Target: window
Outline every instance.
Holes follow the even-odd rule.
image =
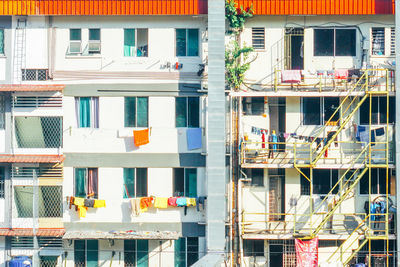
[[[188,267],[193,265],[199,258],[199,246],[198,237],[185,237],[181,238],[177,239],[179,240],[175,240],[175,246],[174,250],[175,250],[174,254],[175,262],[174,266],[177,267]]]
[[[78,126],[80,128],[99,128],[99,98],[97,97],[75,97],[75,106],[77,118]]]
[[[48,80],[49,78],[48,73],[48,69],[21,69],[22,73],[22,80],[25,81],[41,81]]]
[[[386,124],[387,116],[386,117],[387,111],[387,100],[386,96],[373,96],[372,99],[371,123],[372,125]],[[365,125],[369,124],[370,104],[370,100],[368,97],[361,106],[360,109],[360,124]],[[395,97],[389,96],[389,123],[395,123]]]
[[[101,51],[101,42],[100,33],[100,29],[89,29],[89,39],[88,50],[89,54],[99,54]]]
[[[257,169],[253,168],[255,169],[246,169],[246,173],[247,177],[251,179],[251,185],[254,186],[264,186],[264,169]]]
[[[176,127],[184,127],[195,128],[199,127],[200,116],[199,97],[177,97],[176,100]]]
[[[338,169],[313,169],[313,194],[328,194],[332,188],[338,181]],[[300,173],[301,191],[301,195],[310,195],[310,184],[308,180]],[[300,169],[307,177],[310,177],[310,169]],[[336,186],[332,193],[337,194],[339,186]]]
[[[148,240],[143,240],[137,239],[139,240],[124,240],[124,266],[127,267],[148,267]]]
[[[82,43],[81,33],[81,29],[70,29],[70,38],[69,53],[72,54],[80,54],[82,51],[81,43]]]
[[[314,56],[356,56],[356,29],[314,29]]]
[[[258,240],[244,239],[243,242],[243,247],[244,255],[245,257],[249,257],[264,256],[264,240]]]
[[[3,198],[5,198],[5,176],[4,167],[0,167],[0,199]]]
[[[384,55],[385,53],[385,28],[381,27],[383,28],[372,28],[372,55]]]
[[[126,198],[141,197],[145,197],[148,195],[148,191],[147,187],[148,183],[148,177],[147,172],[148,174],[147,168],[124,168],[123,173],[124,177],[124,184],[123,193],[124,191],[123,197]]]
[[[98,197],[98,169],[96,168],[75,168],[75,192],[74,196],[76,197],[87,198],[93,198],[97,199]]]
[[[302,100],[302,105],[303,125],[321,125],[323,121],[325,125],[331,117],[331,122],[338,122],[340,115],[340,111],[336,112],[334,116],[332,116],[340,105],[340,101],[338,97],[325,97],[321,98],[317,97],[304,97],[300,100]]]
[[[4,129],[5,127],[5,96],[1,95],[0,96],[0,129]]]
[[[19,116],[15,118],[15,137],[18,148],[60,148],[62,145],[62,117],[31,117]]]
[[[148,127],[148,97],[125,97],[125,127]]]
[[[4,29],[0,29],[0,54],[2,55],[6,54],[4,52]]]
[[[390,55],[395,56],[396,47],[395,38],[395,29],[393,26],[391,29],[391,40]]]
[[[388,186],[389,192],[386,193],[386,168],[371,168],[371,194],[391,194],[390,190],[391,186],[390,184],[391,180],[390,178],[391,174],[391,170],[389,168],[388,177]],[[367,171],[361,179],[360,182],[360,194],[369,194],[369,172]]]
[[[148,57],[148,29],[124,29],[124,56],[127,57]]]
[[[77,267],[85,267],[83,266],[92,267],[97,267],[98,265],[98,240],[75,240],[74,243],[74,266]]]
[[[243,111],[245,115],[262,115],[265,113],[264,110],[264,97],[244,97],[243,100],[242,104],[243,106]]]
[[[252,28],[252,47],[257,50],[261,50],[265,49],[265,28],[258,27],[256,28]]]
[[[199,30],[197,29],[176,29],[176,55],[177,57],[184,56],[199,56]]]
[[[174,196],[195,197],[197,197],[197,169],[195,168],[174,168],[173,171],[173,188]]]

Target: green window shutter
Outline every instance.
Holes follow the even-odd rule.
[[[98,240],[87,240],[87,252],[86,254],[87,258],[87,262],[86,267],[98,267]]]
[[[185,169],[185,196],[188,197],[197,197],[197,169]]]
[[[0,29],[0,54],[4,54],[4,29]]]
[[[176,29],[176,56],[185,56],[187,55],[186,50],[186,29]]]
[[[197,29],[188,29],[188,51],[187,56],[199,56],[199,30]]]
[[[124,265],[128,267],[135,266],[136,258],[136,240],[124,240]]]
[[[135,54],[135,29],[124,29],[124,56],[134,56]]]
[[[125,97],[125,127],[135,127],[136,125],[136,97]]]
[[[81,39],[81,29],[70,29],[70,40],[73,41],[80,41]]]
[[[186,249],[186,239],[184,238],[180,238],[176,240],[175,239],[174,254],[174,267],[186,267],[186,257],[185,253]]]
[[[137,97],[137,127],[148,127],[148,98],[146,97]]]
[[[138,238],[137,243],[137,260],[136,267],[148,267],[148,240],[139,240]]]
[[[76,168],[75,171],[75,197],[81,197],[85,198],[86,196],[86,169],[84,168]]]
[[[85,266],[85,240],[75,240],[74,243],[74,260],[75,266]]]
[[[90,117],[91,109],[91,98],[89,97],[80,97],[79,102],[79,127],[83,128],[87,128],[91,126],[91,115]]]
[[[123,198],[129,198],[136,197],[135,194],[135,169],[133,168],[124,168],[123,172],[124,182],[123,194]]]
[[[199,97],[188,97],[188,127],[197,128],[199,127]]]
[[[187,127],[187,115],[186,117],[187,111],[187,98],[185,97],[177,97],[176,100],[176,127]]]

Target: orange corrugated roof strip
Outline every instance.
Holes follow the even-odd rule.
[[[236,0],[237,4],[242,7],[247,8],[253,5],[254,13],[256,15],[361,15],[394,14],[394,0]]]
[[[207,13],[207,0],[0,0],[0,15],[198,15]]]

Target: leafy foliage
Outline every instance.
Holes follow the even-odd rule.
[[[225,9],[225,16],[228,21],[229,21],[230,27],[237,30],[241,30],[244,26],[245,20],[248,18],[253,16],[253,6],[251,6],[243,10],[243,6],[239,7],[236,7],[235,0],[226,0]]]
[[[226,77],[226,81],[228,86],[238,91],[244,80],[244,75],[246,71],[250,68],[250,65],[253,60],[249,60],[249,54],[253,51],[253,47],[240,47],[237,41],[233,41],[230,46],[226,48],[225,55]],[[243,56],[243,64],[241,60],[240,60]]]

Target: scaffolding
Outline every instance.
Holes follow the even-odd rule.
[[[328,90],[345,92],[337,95],[341,97],[340,104],[330,117],[318,131],[309,138],[301,142],[257,142],[245,141],[241,143],[240,152],[240,162],[242,167],[285,168],[295,168],[300,175],[309,182],[309,210],[306,214],[286,213],[242,213],[241,230],[243,234],[255,233],[262,234],[267,238],[292,237],[302,239],[312,239],[316,237],[323,231],[335,231],[342,235],[342,243],[328,258],[328,262],[335,262],[339,261],[345,266],[351,263],[362,249],[367,256],[368,266],[371,266],[371,260],[376,256],[372,250],[372,242],[377,239],[385,243],[384,252],[379,255],[385,259],[385,264],[389,267],[389,257],[394,256],[388,252],[390,235],[394,230],[390,224],[391,220],[389,190],[389,171],[393,163],[393,158],[389,136],[389,96],[393,89],[393,71],[384,69],[369,69],[363,71],[362,75],[355,81],[344,82],[338,85],[333,79],[329,86],[321,80],[295,88],[301,90],[317,90],[322,93],[328,86]],[[337,181],[319,203],[314,203],[313,192],[313,170],[326,166],[333,162],[344,171]],[[350,123],[356,112],[360,110],[362,105],[369,105],[369,125],[364,125],[368,134],[360,141],[338,141],[338,137]],[[368,212],[362,213],[340,213],[336,212],[346,199],[352,196],[356,187],[364,176],[368,178]],[[384,125],[379,125],[386,129],[385,141],[375,141],[375,136],[373,130],[373,99],[377,96],[384,98],[386,113]],[[385,173],[384,194],[380,192],[380,196],[376,197],[372,188],[372,169],[380,169]],[[279,90],[278,76],[279,71],[275,69],[275,80],[273,84],[274,92]],[[379,210],[375,209],[377,203],[382,203]],[[353,227],[348,227],[348,221],[352,221]],[[271,158],[271,149],[275,150]],[[330,148],[335,142],[335,149]],[[327,157],[328,151],[331,156]]]

